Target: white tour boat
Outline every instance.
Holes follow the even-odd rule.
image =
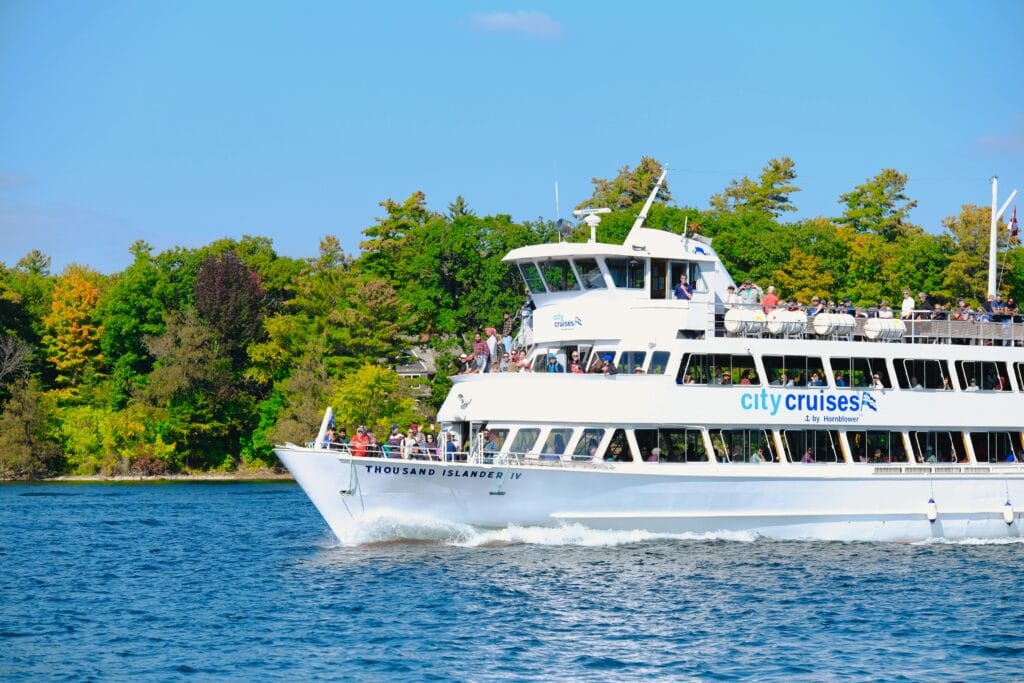
[[[275,451],[341,541],[358,538],[361,527],[382,520],[459,523],[480,527],[579,525],[598,530],[641,530],[659,533],[741,532],[775,539],[906,540],[1019,537],[1024,519],[1024,321],[970,321],[863,317],[726,305],[727,287],[736,286],[708,240],[642,226],[657,187],[622,245],[598,243],[593,237],[585,243],[549,243],[515,249],[504,258],[520,272],[536,306],[524,330],[530,337],[531,372],[458,374],[437,418],[443,431],[463,446],[457,455],[408,460],[323,444],[330,410],[312,446],[281,445]],[[587,367],[610,355],[617,374],[545,372],[550,355],[565,369],[575,352]],[[694,287],[691,300],[675,298],[673,288],[683,274]]]

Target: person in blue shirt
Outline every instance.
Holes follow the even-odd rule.
[[[546,372],[553,373],[564,373],[565,369],[563,365],[559,363],[556,354],[552,353],[548,355],[547,361]]]
[[[692,299],[693,291],[693,287],[688,282],[686,274],[680,276],[679,284],[677,284],[674,290],[675,298],[683,300],[688,300]]]

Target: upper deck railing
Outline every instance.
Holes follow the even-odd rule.
[[[996,320],[981,318],[966,320],[954,319],[943,314],[943,318],[931,318],[933,311],[917,310],[912,318],[879,318],[877,310],[859,311],[856,316],[845,314],[820,314],[812,317],[801,311],[781,311],[782,315],[765,314],[759,308],[739,308],[716,316],[715,337],[782,338],[900,343],[927,343],[973,345],[998,345],[1024,347],[1024,315],[991,316]],[[757,320],[734,320],[756,314]],[[734,311],[746,311],[746,315],[736,315]]]

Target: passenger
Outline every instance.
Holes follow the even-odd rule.
[[[847,387],[848,385],[846,378],[844,373],[840,372],[836,374],[836,387]]]
[[[636,366],[633,371],[635,375],[643,375],[644,371],[642,367],[640,366]]]
[[[809,381],[808,386],[825,386],[825,382],[821,377],[818,372],[813,372]]]
[[[878,310],[877,317],[881,319],[890,319],[894,318],[894,313],[889,304],[888,300],[882,300]]]
[[[401,457],[405,459],[419,459],[420,455],[419,442],[415,434],[415,425],[410,425],[409,433],[402,439],[401,446]]]
[[[741,374],[739,384],[742,385],[751,385],[751,373],[749,369],[744,369]]]
[[[349,439],[346,428],[342,427],[337,434],[337,443],[342,446],[349,444]]]
[[[381,457],[382,455],[380,446],[378,443],[374,433],[372,430],[367,429],[366,433],[367,443],[367,453],[372,457]]]
[[[492,365],[496,362],[499,357],[498,354],[499,341],[494,327],[489,327],[485,329],[485,333],[488,335],[486,340],[488,351],[488,356],[489,360]]]
[[[924,461],[927,463],[937,463],[937,458],[931,446],[927,445],[925,450],[924,457]]]
[[[446,432],[446,436],[444,449],[446,461],[452,462],[458,459],[458,453],[457,455],[458,448],[453,437],[456,436],[451,432]]]
[[[578,350],[576,351],[572,351],[570,358],[569,368],[569,372],[575,374],[582,374],[584,372],[580,358],[580,354]]]
[[[911,295],[910,291],[905,289],[903,293],[904,298],[901,305],[900,319],[913,319],[915,308],[915,303],[914,299]]]
[[[604,363],[602,369],[602,373],[606,376],[613,376],[617,374],[617,369],[613,361],[613,356],[610,354],[606,354],[604,357]]]
[[[366,434],[366,427],[361,425],[357,427],[355,435],[351,439],[351,444],[352,455],[355,457],[366,457],[369,440]]]
[[[964,391],[980,391],[976,380],[972,377],[969,381],[968,386]]]
[[[931,319],[934,307],[929,296],[923,292],[919,292],[917,300],[916,319],[921,320]]]
[[[737,294],[735,288],[732,284],[727,287],[727,292],[724,298],[723,302],[727,310],[735,309],[739,307],[742,302]]]
[[[802,463],[814,463],[816,462],[814,454],[812,448],[808,447],[800,461]]]
[[[497,372],[509,372],[512,367],[512,363],[510,353],[505,352],[507,353],[503,353],[501,359],[497,365]]]
[[[758,304],[764,294],[760,287],[748,280],[742,283],[738,291],[738,296],[743,308],[752,309]]]
[[[838,313],[850,315],[855,316],[857,315],[857,310],[855,306],[854,306],[850,297],[845,297],[837,311]]]
[[[329,449],[334,448],[337,444],[337,440],[335,430],[333,426],[329,426],[324,436],[321,444],[323,448]]]
[[[551,373],[565,373],[565,368],[558,361],[557,355],[554,353],[549,353],[547,359],[546,372]]]
[[[943,385],[942,389],[946,391],[952,391],[953,389],[951,382],[949,377],[943,376]]]
[[[486,372],[489,365],[489,355],[487,342],[483,340],[482,336],[479,332],[475,333],[473,347],[473,357],[475,361],[475,370],[478,372]]]
[[[405,436],[401,433],[397,424],[392,424],[390,432],[384,444],[384,451],[385,457],[401,457],[401,447]]]
[[[694,384],[695,380],[693,375],[693,371],[691,369],[686,375],[684,379],[684,384]]]
[[[749,457],[749,462],[754,463],[761,463],[765,462],[764,451],[763,447],[759,446]]]
[[[588,455],[590,460],[596,462],[598,461],[598,456],[597,452],[598,446],[598,442],[592,439],[588,443]]]
[[[818,315],[826,312],[826,307],[824,302],[817,296],[813,296],[811,300],[811,304],[807,309],[806,313],[809,317]]]
[[[503,314],[502,337],[502,344],[505,354],[509,354],[512,349],[512,333],[514,321],[509,312],[504,310]]]
[[[869,387],[870,389],[879,390],[886,388],[883,382],[880,374],[876,373],[872,375],[872,381]]]
[[[911,389],[916,390],[921,390],[924,388],[921,383],[916,376],[911,376],[910,385],[911,383]]]
[[[427,433],[424,437],[423,452],[429,460],[439,460],[438,445],[433,433]]]
[[[882,454],[880,448],[875,448],[872,454],[869,459],[869,463],[875,464],[882,462]]]
[[[689,283],[685,274],[680,275],[679,282],[674,289],[674,294],[677,299],[684,300],[691,300],[693,295],[693,288]]]
[[[661,449],[658,447],[656,447],[651,450],[651,452],[647,460],[649,462],[660,462],[661,453]]]
[[[594,374],[599,374],[603,372],[604,364],[604,357],[595,354],[594,359],[590,367],[588,372]]]
[[[496,441],[497,435],[492,433],[486,428],[481,431],[481,433],[483,440],[482,450],[484,463],[493,463],[494,455],[499,451]]]
[[[769,286],[767,292],[764,296],[761,301],[763,311],[767,314],[771,311],[776,309],[779,303],[779,299],[775,292],[775,286]]]

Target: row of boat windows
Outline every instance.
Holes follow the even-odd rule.
[[[800,430],[672,428],[633,429],[617,428],[506,427],[492,424],[487,431],[476,434],[473,449],[489,457],[500,453],[523,455],[544,460],[692,463],[697,462],[744,463],[780,462],[835,464],[847,462],[860,463],[1021,463],[1024,446],[1024,433],[1008,431],[981,431],[966,433],[951,431],[832,430],[812,429]]]
[[[979,361],[924,359],[894,358],[891,367],[884,358],[862,357],[827,358],[811,356],[762,356],[760,368],[752,355],[706,354],[689,354],[684,355],[677,374],[677,382],[683,384],[726,385],[771,385],[795,387],[876,388],[895,388],[922,390],[952,390],[956,387],[964,391],[1014,391],[1009,379],[1011,366],[1019,388],[1024,387],[1024,362],[1010,363],[1002,361]]]
[[[534,294],[570,291],[612,288],[629,289],[645,289],[646,283],[645,274],[647,259],[610,257],[600,259],[592,258],[553,259],[537,262],[527,261],[518,263],[518,268],[529,291]],[[671,298],[674,285],[685,274],[696,292],[708,291],[701,275],[700,265],[692,262],[658,259],[651,259],[651,297],[659,299]]]
[[[984,361],[947,360],[894,358],[890,367],[885,358],[857,357],[828,358],[813,356],[762,356],[760,364],[750,355],[685,353],[678,367],[676,382],[682,384],[729,386],[769,385],[795,387],[828,387],[858,389],[903,389],[949,391],[957,388],[963,391],[1013,391],[1009,376],[1015,376],[1018,390],[1024,391],[1024,362]],[[615,358],[618,373],[664,374],[668,370],[670,353],[666,351],[622,351],[594,348],[586,344],[540,349],[533,359],[533,368],[537,373],[546,371],[548,354],[554,354],[563,368],[570,368],[572,353],[578,354],[583,369],[587,370],[591,363],[608,354]]]

